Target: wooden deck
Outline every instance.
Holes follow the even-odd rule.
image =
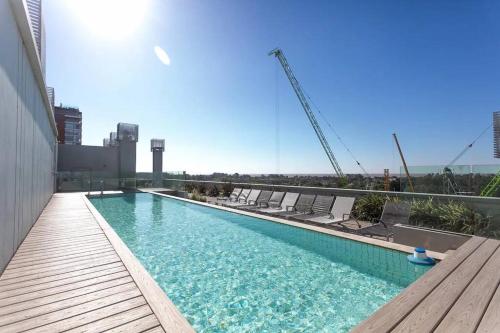
[[[380,309],[373,315],[355,328],[353,332],[488,332],[500,332],[500,241],[478,237],[472,237],[471,239],[387,304]]]
[[[80,194],[55,194],[5,270],[0,278],[0,332],[58,332],[62,331],[81,332],[193,332],[191,327],[123,244],[112,230],[106,230],[107,224],[103,225],[88,206],[85,198]]]

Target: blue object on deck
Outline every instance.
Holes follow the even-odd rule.
[[[415,247],[414,254],[412,255],[408,255],[407,257],[410,262],[414,264],[421,265],[434,265],[436,260],[430,257],[427,257],[425,248],[421,247],[417,247],[416,249]]]

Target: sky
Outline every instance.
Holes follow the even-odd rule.
[[[43,0],[47,41],[47,85],[55,87],[56,103],[78,106],[83,114],[83,145],[100,145],[119,121],[138,124],[137,171],[152,171],[152,157],[149,147],[151,138],[165,138],[164,170],[192,173],[332,173],[333,169],[283,71],[275,58],[268,56],[269,50],[279,47],[283,50],[299,82],[317,107],[314,111],[344,173],[361,173],[354,160],[318,113],[318,109],[368,172],[381,174],[386,167],[399,174],[400,160],[392,139],[392,133],[396,132],[409,165],[446,165],[468,144],[492,123],[492,113],[500,109],[500,1],[362,1],[206,0],[124,0],[122,10],[116,10],[116,0]],[[492,132],[491,128],[457,164],[494,164]],[[165,51],[169,61],[160,61],[155,46]]]

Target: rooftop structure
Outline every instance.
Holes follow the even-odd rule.
[[[162,187],[163,163],[163,153],[165,149],[165,139],[151,139],[151,150],[153,154],[153,187]]]
[[[118,140],[117,132],[110,132],[109,135],[109,146],[118,146],[119,143]]]
[[[74,107],[64,106],[62,104],[54,107],[55,119],[57,124],[58,132],[58,141],[60,144],[75,145],[81,145],[82,141],[82,113],[78,108]]]
[[[157,151],[161,151],[162,153],[165,149],[165,140],[163,139],[151,139],[151,150],[152,152]]]

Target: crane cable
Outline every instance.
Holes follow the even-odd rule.
[[[320,110],[319,108],[310,97],[308,93],[304,91],[305,94],[308,99],[313,106],[317,111],[320,116],[337,138],[338,140],[343,146],[363,172],[368,178],[372,178],[371,177],[353,153],[345,143],[338,133],[331,124],[326,118]]]
[[[477,137],[460,152],[453,160],[446,165],[446,167],[448,167],[452,166],[477,142],[493,125],[491,124],[483,130]]]

